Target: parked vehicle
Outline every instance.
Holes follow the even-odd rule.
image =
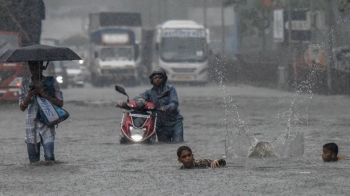
[[[129,100],[129,97],[125,91],[123,87],[116,85],[115,88],[116,91],[127,96],[127,100],[122,107],[124,110],[121,125],[121,135],[120,142],[121,144],[130,143],[141,143],[139,142],[154,143],[156,140],[156,131],[155,127],[157,118],[157,112],[155,103],[149,102],[142,99],[134,100]],[[164,98],[164,97],[169,95],[169,91],[166,91],[160,95],[158,99]]]
[[[54,77],[58,83],[61,89],[64,89],[68,87],[68,77],[66,69],[63,65],[63,62],[61,61],[50,61],[48,67],[47,65],[47,69],[42,73],[46,76],[54,76]]]
[[[0,101],[18,101],[19,91],[20,84],[21,84],[24,71],[23,68],[22,63],[0,63]],[[12,49],[16,49],[20,47],[21,43],[20,35],[14,32],[0,31],[0,57],[8,50]]]
[[[26,46],[35,44],[39,44],[41,33],[41,23],[45,18],[45,8],[43,0],[32,1],[24,0],[18,0],[14,1],[1,1],[0,24],[0,56],[5,53],[9,49],[16,49],[22,46]],[[22,77],[27,77],[29,74],[29,70],[21,63],[0,63],[0,101],[18,101],[18,96],[19,87],[22,81]]]
[[[68,85],[72,86],[73,87],[84,87],[84,81],[85,83],[84,74],[84,69],[86,68],[79,64],[79,61],[64,61],[66,62],[62,62],[67,72],[67,79]]]

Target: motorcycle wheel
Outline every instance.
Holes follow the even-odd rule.
[[[126,138],[121,136],[120,139],[120,144],[125,144],[129,143],[129,140]]]
[[[155,134],[149,138],[145,141],[145,143],[150,144],[154,144],[156,141],[156,134]]]

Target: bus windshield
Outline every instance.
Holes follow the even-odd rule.
[[[186,37],[164,37],[163,39],[162,37],[161,48],[161,56],[164,61],[173,62],[202,62],[206,60],[207,54],[207,48],[206,39],[201,37],[202,38]]]
[[[19,45],[19,41],[17,36],[15,35],[4,34],[0,34],[0,56],[4,54],[7,50],[12,49],[16,49],[20,47]]]
[[[102,61],[114,60],[118,60],[131,61],[133,56],[132,55],[132,48],[126,47],[111,48],[113,47],[109,48],[102,48],[101,51],[100,56]]]

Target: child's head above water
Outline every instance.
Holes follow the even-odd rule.
[[[338,145],[334,143],[328,143],[323,146],[323,152],[322,157],[323,161],[327,162],[331,162],[339,160],[338,159],[337,154],[338,156]]]
[[[178,161],[182,163],[184,166],[185,167],[191,167],[193,164],[194,156],[193,156],[191,148],[187,146],[182,146],[180,147],[179,147],[177,151]]]

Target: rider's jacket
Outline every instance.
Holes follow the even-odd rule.
[[[184,165],[181,166],[180,169],[187,169],[202,168],[206,168],[210,167],[211,163],[214,160],[208,159],[198,159],[193,161],[193,165],[190,167],[184,167]],[[221,167],[226,165],[226,161],[224,159],[220,159],[218,160],[219,162],[219,168],[221,165]]]
[[[141,98],[145,99],[147,101],[155,103],[158,110],[161,106],[166,106],[167,110],[166,112],[158,112],[157,125],[157,127],[169,126],[173,126],[176,122],[181,121],[183,120],[183,116],[180,113],[178,108],[179,104],[178,98],[176,90],[173,86],[165,84],[158,88],[155,86],[136,97],[134,98],[135,100]],[[168,90],[170,91],[169,95],[159,99],[157,98],[162,92],[166,91]]]

